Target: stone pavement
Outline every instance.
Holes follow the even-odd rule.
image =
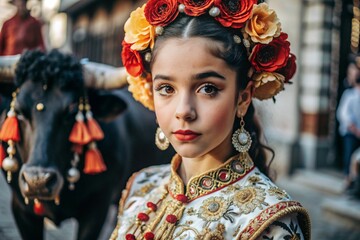
[[[283,188],[296,200],[300,201],[304,207],[308,209],[312,223],[312,239],[319,240],[360,240],[360,225],[358,224],[360,220],[360,201],[351,200],[341,194],[341,179],[324,173],[304,171],[297,173],[290,178],[282,178],[277,181],[278,185]],[[20,236],[14,222],[10,207],[10,192],[2,173],[0,175],[0,240],[19,240]],[[57,228],[49,222],[46,223],[46,240],[75,240],[77,224],[74,220],[67,220],[61,224],[61,228]],[[109,213],[115,214],[114,210]],[[106,239],[101,236],[101,240]],[[105,232],[110,230],[108,228]]]

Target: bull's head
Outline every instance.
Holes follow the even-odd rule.
[[[79,113],[79,106],[85,106],[80,103],[78,99],[89,99],[91,103],[94,96],[96,96],[96,101],[92,110],[95,117],[108,117],[115,116],[127,107],[121,99],[94,89],[103,89],[120,88],[126,83],[124,70],[110,67],[105,65],[87,62],[82,64],[70,55],[65,55],[54,50],[47,54],[37,51],[29,51],[20,56],[7,57],[6,59],[0,59],[0,79],[5,85],[0,86],[1,93],[6,96],[13,90],[13,103],[9,104],[5,101],[0,99],[0,107],[4,108],[6,102],[15,112],[19,125],[20,139],[16,145],[17,152],[12,149],[12,141],[8,142],[8,154],[14,159],[5,159],[2,165],[8,173],[14,172],[19,184],[22,195],[27,199],[32,199],[56,200],[66,180],[63,176],[67,175],[70,182],[76,181],[78,176],[74,164],[73,144],[68,140]],[[3,112],[3,120],[5,113],[10,109],[0,109],[0,113]],[[21,166],[20,171],[16,171],[16,163]],[[14,68],[16,62],[15,72]]]

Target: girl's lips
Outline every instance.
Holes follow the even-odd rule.
[[[174,132],[173,133],[178,140],[181,141],[190,141],[195,139],[202,134],[198,133],[197,133],[190,130],[178,130]]]

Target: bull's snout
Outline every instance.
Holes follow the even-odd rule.
[[[29,166],[24,165],[20,173],[19,182],[20,188],[23,195],[28,198],[34,198],[46,200],[52,200],[56,198],[59,194],[63,184],[63,179],[58,171],[48,168],[37,167]]]

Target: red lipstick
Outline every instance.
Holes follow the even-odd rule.
[[[180,141],[184,141],[184,142],[193,140],[197,138],[197,137],[201,135],[200,133],[197,133],[190,130],[178,130],[174,132],[173,133],[178,140]]]

